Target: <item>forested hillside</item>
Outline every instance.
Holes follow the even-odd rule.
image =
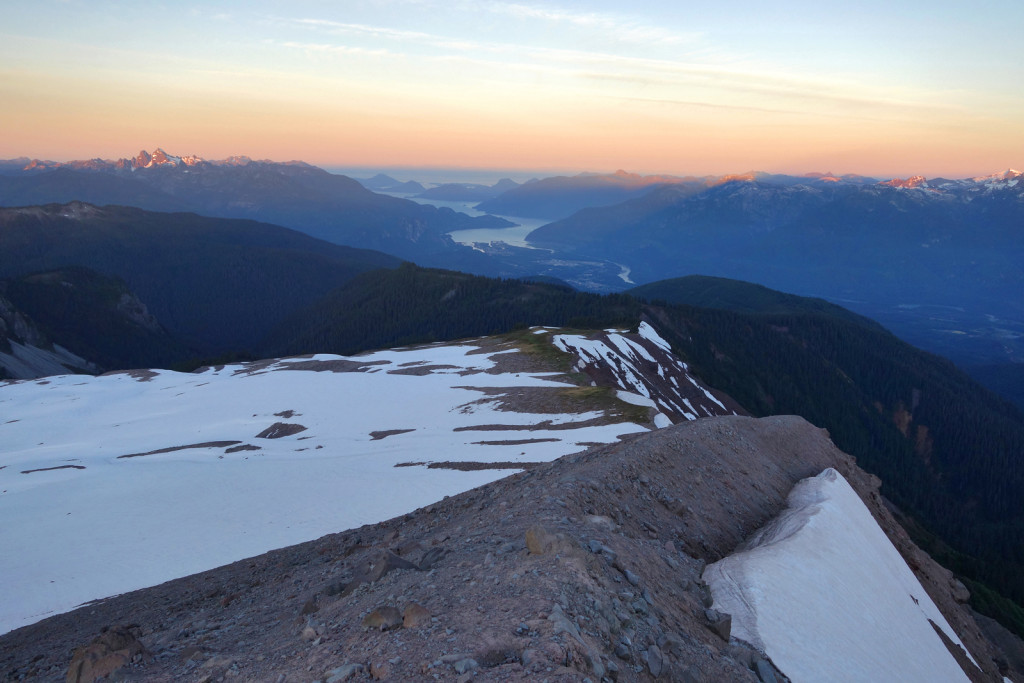
[[[404,264],[395,270],[380,270],[363,274],[282,323],[268,338],[263,350],[266,354],[273,355],[325,352],[348,354],[369,349],[500,333],[535,325],[602,328],[614,325],[634,326],[639,322],[640,304],[636,299],[622,295],[602,296],[575,291],[563,285],[515,280],[501,280]]]
[[[381,253],[330,244],[286,228],[245,220],[207,218],[192,214],[164,214],[123,207],[99,207],[77,203],[0,210],[0,278],[12,278],[76,265],[122,279],[166,329],[204,355],[251,348],[277,323],[295,310],[306,306],[359,273],[376,268],[397,266],[401,261]]]
[[[0,295],[6,298],[19,313],[27,318],[51,344],[55,342],[104,370],[141,367],[166,367],[191,356],[194,352],[169,334],[119,278],[105,276],[82,267],[73,267],[0,281]],[[18,335],[16,330],[7,330],[8,334]]]
[[[852,312],[840,306],[821,299],[784,293],[761,285],[720,277],[692,275],[683,277],[659,281],[630,289],[627,293],[644,300],[734,311],[742,313],[791,314],[819,314],[835,317],[871,327],[881,328],[875,321]]]

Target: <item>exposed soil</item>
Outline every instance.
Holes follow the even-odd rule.
[[[121,374],[125,374],[139,381],[144,382],[150,381],[159,375],[159,373],[150,369],[132,369],[130,370],[120,370],[103,373],[101,376],[109,376]]]
[[[262,450],[262,447],[250,444],[244,444],[225,449],[225,454],[227,454],[245,451],[253,451]]]
[[[472,442],[475,445],[522,445],[549,442],[556,442],[561,440],[554,438],[537,438],[533,439],[503,440],[484,441]]]
[[[579,421],[554,423],[548,420],[530,424],[490,424],[461,426],[453,428],[453,432],[480,431],[538,431],[561,430],[571,430],[588,427],[619,423],[620,421],[605,416]]]
[[[294,435],[308,429],[302,424],[277,422],[256,435],[256,438],[276,439]]]
[[[77,465],[63,465],[61,466],[57,466],[44,468],[40,468],[21,471],[22,474],[27,474],[37,472],[49,471],[67,469],[72,469],[83,470],[87,468],[85,466]]]
[[[423,376],[431,374],[436,371],[458,369],[458,367],[450,364],[420,365],[401,367],[397,369],[387,371],[390,375],[402,375]],[[470,372],[458,374],[476,374]]]
[[[769,665],[762,655],[733,640],[706,611],[711,600],[700,578],[705,563],[719,559],[783,509],[793,483],[833,466],[846,476],[912,566],[933,599],[984,668],[974,680],[1001,681],[993,659],[999,655],[963,605],[951,575],[914,547],[883,505],[876,479],[857,469],[852,459],[836,449],[823,431],[796,417],[749,418],[728,417],[702,420],[644,434],[545,464],[380,524],[350,530],[147,589],[104,600],[0,636],[0,670],[11,680],[65,680],[75,647],[88,645],[108,626],[128,653],[113,678],[142,681],[340,681],[344,680],[541,681],[758,681]],[[135,651],[126,633],[139,640],[146,652]]]
[[[423,466],[429,469],[445,469],[463,471],[498,470],[525,470],[547,464],[547,462],[515,462],[511,461],[493,462],[459,461],[429,462],[424,461],[420,462],[411,462],[397,463],[393,467],[408,467]]]
[[[415,431],[415,429],[393,429],[389,430],[374,431],[369,433],[371,440],[379,440],[391,436]]]
[[[211,448],[224,448],[236,445],[243,442],[234,440],[228,441],[215,441],[163,448],[141,453],[128,454],[117,456],[120,459],[146,456],[166,453],[190,449]]]
[[[526,470],[546,464],[545,462],[515,462],[511,461],[493,462],[457,461],[446,461],[442,462],[433,462],[426,465],[428,469],[443,469],[463,471],[498,470]]]

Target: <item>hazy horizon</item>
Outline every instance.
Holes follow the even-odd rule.
[[[214,157],[157,146],[141,149],[137,152],[85,158],[45,158],[38,155],[24,154],[1,160],[6,161],[22,158],[60,163],[93,159],[116,161],[123,158],[132,158],[142,151],[151,153],[159,148],[174,157],[197,156],[208,161],[218,161],[233,156],[248,156],[255,161],[266,161],[282,163],[295,162],[310,163],[330,173],[365,180],[381,173],[401,182],[414,181],[429,185],[452,183],[469,183],[491,185],[506,178],[521,184],[530,180],[557,176],[596,175],[609,175],[622,172],[638,175],[667,175],[679,177],[715,177],[761,173],[801,176],[819,173],[824,174],[831,173],[838,177],[846,175],[860,175],[881,181],[896,178],[907,178],[917,175],[927,175],[916,172],[894,175],[855,173],[833,168],[816,168],[797,171],[782,171],[766,168],[735,169],[724,173],[703,173],[685,169],[649,172],[620,167],[612,169],[479,168],[437,165],[407,166],[313,164],[302,158],[259,159],[243,153]],[[950,179],[981,177],[1021,169],[1008,167],[987,170],[979,174],[941,176]],[[940,176],[932,175],[926,177],[935,178]]]
[[[978,7],[946,2],[889,3],[871,0],[851,6],[800,0],[691,8],[664,0],[627,6],[606,0],[579,3],[446,0],[362,0],[338,4],[299,0],[285,6],[268,1],[161,5],[113,0],[43,0],[6,7],[0,50],[1,158],[26,156],[51,159],[118,158],[155,144],[171,152],[215,159],[235,155],[281,160],[300,159],[322,167],[509,169],[544,174],[625,169],[639,173],[718,175],[756,170],[794,174],[829,171],[887,178],[913,176],[971,177],[1024,166],[1024,66],[1011,55],[1024,19],[1024,5],[1001,0]]]

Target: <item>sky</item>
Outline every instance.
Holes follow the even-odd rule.
[[[0,156],[59,160],[129,157],[146,148],[216,159],[238,154],[281,161],[299,159],[326,167],[513,169],[538,171],[715,174],[751,171],[857,173],[879,177],[967,177],[1024,167],[1024,60],[1017,54],[1024,29],[1024,4],[1017,0],[898,2],[888,0],[698,3],[680,2],[434,0],[234,1],[6,0],[0,8]]]

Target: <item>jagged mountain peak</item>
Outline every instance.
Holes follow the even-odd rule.
[[[149,168],[168,165],[173,166],[185,165],[186,166],[194,166],[204,162],[202,158],[195,155],[179,156],[168,154],[162,147],[157,147],[152,153],[142,150],[131,160],[133,168]]]
[[[879,183],[880,185],[885,186],[899,188],[914,188],[921,187],[928,188],[929,186],[928,179],[921,175],[916,175],[905,179],[897,178]]]

